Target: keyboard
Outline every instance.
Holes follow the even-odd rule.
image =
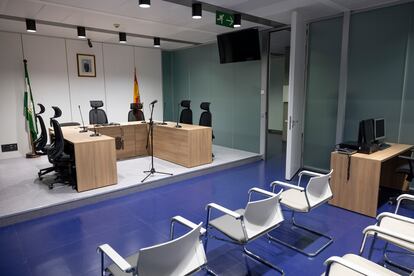
[[[386,149],[392,146],[390,145],[385,143],[381,143],[380,145],[379,143],[379,149],[382,150]]]

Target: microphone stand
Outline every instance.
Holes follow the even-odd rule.
[[[180,126],[179,123],[179,118],[180,106],[180,102],[178,105],[177,113],[177,117],[176,126],[174,127],[178,128],[182,128],[181,124]]]
[[[80,128],[82,129],[78,132],[82,133],[83,132],[87,132],[87,130],[88,132],[87,127],[85,127],[83,118],[81,108],[79,104],[78,106],[82,122],[82,126]]]
[[[151,169],[147,171],[145,171],[143,172],[148,174],[147,175],[141,182],[142,184],[146,179],[147,181],[148,177],[156,173],[166,175],[174,175],[170,173],[156,171],[154,167],[154,153],[153,148],[154,150],[153,135],[153,127],[154,129],[153,115],[154,107],[155,103],[153,104],[152,104],[150,120],[149,121],[149,133],[151,141],[151,149],[150,147],[151,153]]]
[[[162,125],[167,125],[167,123],[165,121],[165,113],[166,107],[165,109],[166,105],[166,102],[164,102],[163,118],[163,122],[159,124]]]

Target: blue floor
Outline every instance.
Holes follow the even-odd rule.
[[[74,275],[99,275],[100,260],[96,250],[97,246],[103,243],[108,243],[122,255],[126,256],[135,252],[140,248],[168,240],[169,220],[173,215],[181,215],[196,222],[205,221],[205,204],[215,202],[232,209],[244,208],[246,202],[248,189],[254,186],[269,189],[269,183],[277,179],[282,180],[284,161],[283,154],[273,154],[268,161],[262,161],[180,182],[163,187],[133,194],[119,198],[6,227],[0,228],[0,275],[51,275],[55,276]],[[374,223],[373,219],[327,205],[319,208],[310,214],[297,216],[300,222],[316,228],[333,236],[336,241],[316,258],[308,258],[280,245],[270,244],[265,240],[257,240],[249,246],[251,250],[265,257],[285,270],[287,275],[320,275],[324,270],[323,261],[333,255],[341,255],[351,252],[356,253],[362,238],[361,232],[364,227]],[[237,246],[210,239],[208,247],[208,257],[211,268],[220,275],[276,275],[275,272],[243,255]],[[376,243],[373,258],[380,261],[381,243]],[[413,218],[414,210],[402,210]],[[385,204],[380,211],[394,208]],[[201,271],[198,275],[204,275]]]

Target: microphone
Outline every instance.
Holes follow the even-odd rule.
[[[174,127],[178,128],[182,128],[181,124],[180,126],[179,123],[179,116],[180,108],[181,104],[179,102],[177,112],[177,117],[176,126]]]
[[[87,132],[87,128],[85,127],[83,118],[81,108],[79,104],[78,107],[79,110],[82,123],[82,126],[80,131],[78,132]]]
[[[157,100],[155,100],[151,102],[150,105],[153,105],[159,101]]]

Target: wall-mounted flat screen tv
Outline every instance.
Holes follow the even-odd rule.
[[[261,52],[260,45],[259,32],[257,28],[248,29],[232,32],[218,35],[217,38],[220,60],[220,64],[227,63],[238,62],[256,60],[261,60]]]

